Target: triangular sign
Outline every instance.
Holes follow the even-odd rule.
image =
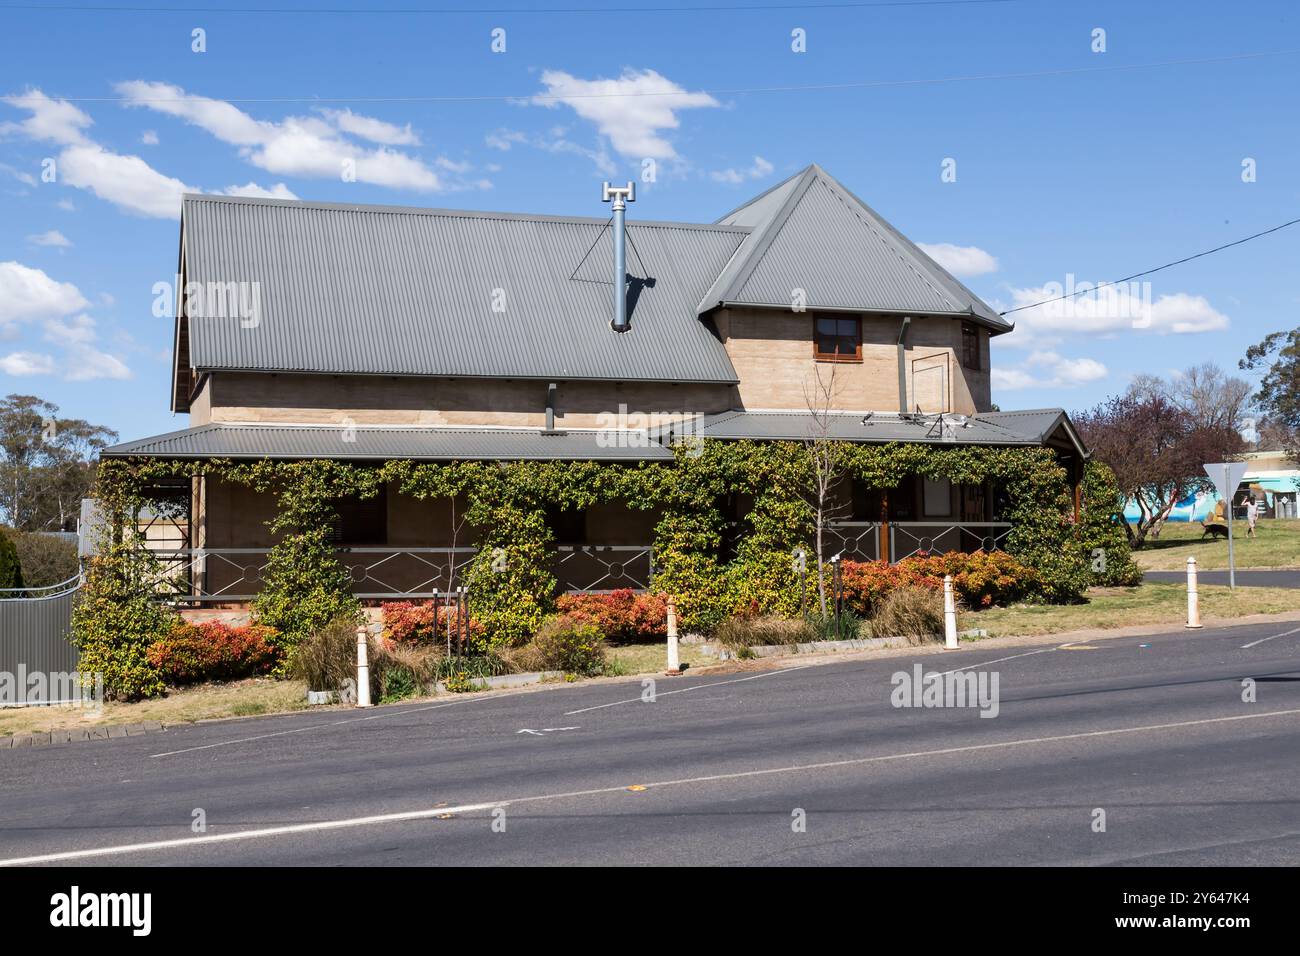
[[[1230,506],[1235,496],[1236,491],[1247,469],[1247,463],[1243,462],[1206,463],[1203,470],[1214,484],[1219,498]]]

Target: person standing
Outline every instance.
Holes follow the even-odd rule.
[[[1258,513],[1258,507],[1253,496],[1247,498],[1246,503],[1246,517],[1248,525],[1247,537],[1252,538],[1255,536],[1255,530]]]

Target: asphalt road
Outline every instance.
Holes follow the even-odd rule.
[[[1295,588],[1300,587],[1300,571],[1292,569],[1246,569],[1235,571],[1235,582],[1236,586]],[[1163,582],[1185,583],[1187,578],[1186,571],[1144,571],[1144,579]],[[1198,570],[1198,584],[1229,585],[1229,572],[1226,570]]]
[[[1295,864],[1300,861],[1300,628],[1299,622],[1100,641],[1082,647],[973,645],[956,652],[932,651],[758,671],[657,679],[655,701],[642,701],[640,683],[604,683],[357,712],[342,711],[204,724],[141,737],[0,752],[0,861],[139,865],[1034,864]],[[961,668],[999,676],[999,711],[992,719],[971,708],[891,707],[892,675],[918,663],[928,672]],[[1255,679],[1256,702],[1241,700],[1246,676]],[[206,815],[206,833],[191,830],[198,808]]]

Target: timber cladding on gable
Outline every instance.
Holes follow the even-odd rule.
[[[218,423],[280,423],[317,424],[544,427],[548,382],[540,380],[408,377],[239,372],[213,372],[205,389],[206,401],[197,408],[208,414],[203,420],[191,417],[191,425]],[[562,428],[639,427],[675,420],[686,415],[717,413],[735,406],[735,386],[691,383],[560,381],[556,385],[555,425]]]
[[[827,363],[816,360],[812,350],[814,311],[800,313],[734,307],[719,310],[713,318],[740,381],[738,391],[743,408],[807,409],[807,393],[820,367],[823,378],[833,369],[835,376],[834,407],[849,410],[898,411],[898,339],[901,317],[862,314],[862,361]],[[980,370],[966,369],[961,362],[961,318],[913,317],[907,334],[905,356],[909,410],[915,410],[919,397],[924,411],[950,411],[969,415],[990,409],[988,333],[980,330]]]

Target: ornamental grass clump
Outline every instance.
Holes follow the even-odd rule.
[[[309,690],[338,691],[347,686],[346,681],[355,682],[357,674],[357,643],[355,618],[348,614],[338,617],[300,642],[296,649],[290,671],[292,676],[307,683]]]
[[[807,621],[798,619],[791,620],[772,615],[744,616],[730,618],[719,625],[714,635],[715,639],[724,646],[733,650],[743,647],[789,645],[810,642],[819,639],[816,630]]]
[[[906,637],[910,645],[917,645],[939,639],[944,629],[943,597],[939,592],[923,586],[904,586],[888,593],[879,604],[871,622],[872,635],[883,637]]]

